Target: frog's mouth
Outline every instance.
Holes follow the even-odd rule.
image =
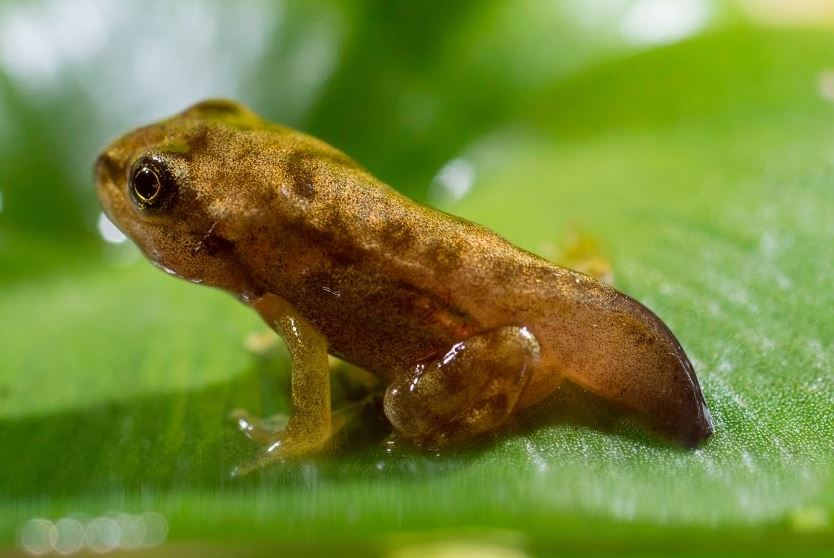
[[[138,230],[135,242],[153,265],[167,274],[197,284],[202,284],[223,289],[237,295],[244,292],[253,292],[257,290],[248,269],[242,264],[234,242],[221,233],[222,224],[214,221],[207,227],[196,229],[192,227],[186,228],[172,223],[152,222],[130,224],[144,230]]]

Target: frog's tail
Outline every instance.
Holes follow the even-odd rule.
[[[568,305],[569,317],[555,320],[559,325],[552,330],[552,346],[556,347],[556,364],[565,378],[595,394],[636,412],[645,417],[649,425],[688,447],[696,447],[713,433],[713,423],[692,364],[674,334],[653,312],[632,298],[590,278],[575,274],[572,280],[578,286]]]

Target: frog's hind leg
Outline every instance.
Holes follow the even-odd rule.
[[[539,342],[528,329],[521,327],[501,327],[483,333],[456,344],[441,357],[429,362],[419,364],[401,373],[388,388],[384,398],[385,414],[399,434],[416,442],[423,447],[434,448],[471,438],[499,427],[511,414],[531,376],[540,354]]]

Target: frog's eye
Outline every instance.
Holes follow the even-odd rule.
[[[173,198],[176,191],[176,185],[165,163],[159,157],[145,156],[137,160],[130,172],[128,187],[134,203],[144,210],[159,210],[166,206]]]

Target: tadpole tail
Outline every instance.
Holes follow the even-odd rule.
[[[714,429],[710,413],[691,362],[675,336],[660,318],[636,300],[588,278],[581,280],[585,287],[571,306],[570,318],[559,327],[559,343],[561,347],[561,369],[565,378],[593,393],[641,415],[650,427],[686,447],[696,447],[712,434]]]

